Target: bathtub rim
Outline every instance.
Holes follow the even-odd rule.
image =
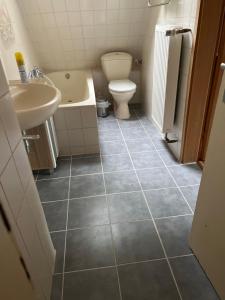
[[[96,106],[96,99],[94,85],[93,78],[91,70],[83,70],[76,69],[72,70],[68,70],[56,71],[46,73],[47,78],[49,74],[58,73],[68,73],[76,71],[86,73],[86,78],[88,86],[89,96],[89,98],[81,101],[79,102],[60,103],[58,106],[58,109],[61,108],[77,107],[88,106]],[[55,85],[55,82],[50,78],[53,82]]]

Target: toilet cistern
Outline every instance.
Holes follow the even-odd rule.
[[[129,119],[130,117],[129,107],[128,104],[134,95],[136,91],[136,84],[130,80],[129,81],[129,76],[131,71],[132,63],[132,57],[129,53],[121,52],[112,52],[106,54],[101,57],[101,60],[103,71],[109,83],[108,85],[109,91],[113,98],[114,102],[114,109],[116,117],[120,119]]]

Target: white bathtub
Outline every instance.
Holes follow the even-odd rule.
[[[62,100],[54,116],[54,120],[55,124],[59,147],[60,156],[69,155],[75,155],[99,153],[99,147],[98,134],[96,110],[96,101],[93,81],[92,76],[90,71],[82,71],[75,70],[71,71],[64,71],[49,73],[47,75],[55,85],[62,93]]]

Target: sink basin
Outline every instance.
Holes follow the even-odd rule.
[[[56,88],[45,84],[35,83],[21,84],[23,83],[18,83],[10,86],[10,92],[12,97],[14,101],[14,107],[22,130],[26,130],[40,125],[52,116],[56,110],[61,100],[61,92]]]

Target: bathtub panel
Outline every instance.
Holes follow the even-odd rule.
[[[66,127],[68,130],[73,129],[81,129],[83,127],[82,124],[81,113],[80,108],[67,108],[69,109],[64,109],[64,113],[66,125]]]
[[[89,106],[81,108],[81,112],[83,128],[92,128],[92,127],[96,128],[97,126],[96,108],[95,106]]]
[[[64,98],[59,107],[54,117],[55,124],[59,147],[60,155],[70,155],[91,154],[100,152],[99,147],[97,121],[96,100],[92,76],[90,71],[75,71],[66,71],[50,73],[48,75],[54,83],[61,91]],[[72,102],[67,102],[67,100],[72,100]]]
[[[66,126],[64,114],[64,110],[63,109],[59,109],[55,112],[54,117],[54,122],[56,130],[65,130],[66,128]]]
[[[98,136],[98,132],[97,128],[86,128],[88,129],[84,129],[84,141],[86,146],[98,145],[97,144],[99,143]]]
[[[83,130],[81,129],[74,129],[72,130],[68,130],[69,142],[70,146],[84,146],[84,139]]]

